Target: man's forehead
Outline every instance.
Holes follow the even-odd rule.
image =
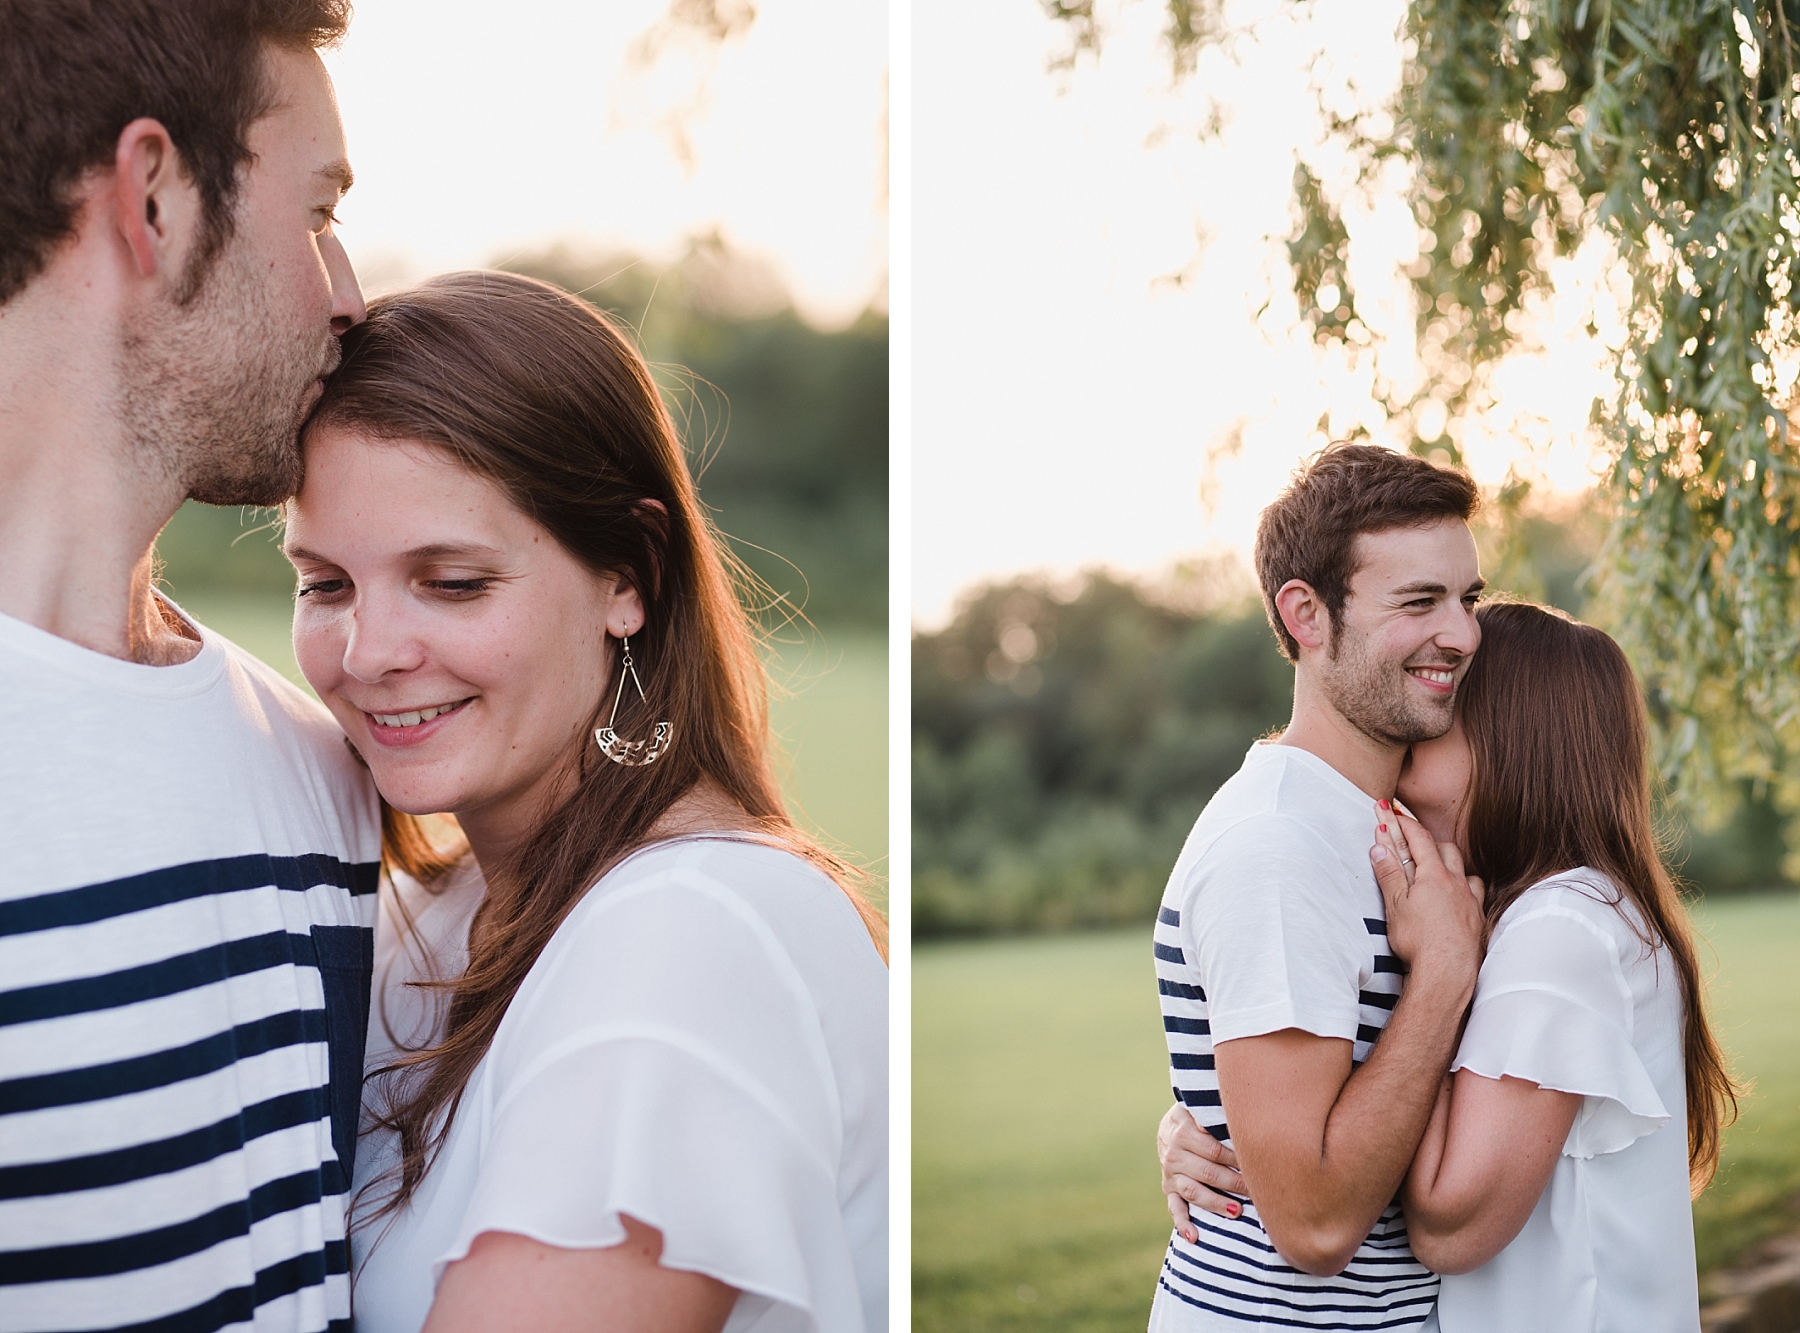
[[[289,158],[291,165],[304,164],[328,183],[347,189],[351,180],[342,125],[330,76],[317,52],[273,44],[266,47],[264,56],[272,87],[271,106],[250,128],[251,148],[260,155],[272,150]]]
[[[1479,559],[1472,531],[1464,520],[1448,517],[1423,524],[1357,534],[1352,547],[1354,573],[1351,582],[1370,592],[1378,586],[1432,584],[1461,593],[1471,583],[1480,581]]]

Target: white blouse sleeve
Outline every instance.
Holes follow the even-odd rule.
[[[1585,1098],[1562,1151],[1569,1157],[1587,1158],[1619,1151],[1671,1119],[1633,1042],[1633,1000],[1617,938],[1578,909],[1554,902],[1526,907],[1517,918],[1502,918],[1481,969],[1472,1012],[1452,1069],[1465,1069],[1488,1078],[1514,1077]]]
[[[462,1109],[484,1117],[484,1150],[474,1191],[437,1275],[484,1231],[508,1231],[566,1248],[604,1247],[625,1241],[621,1212],[662,1231],[664,1266],[703,1273],[737,1288],[797,1308],[816,1329],[827,1312],[859,1309],[848,1242],[840,1220],[838,1181],[843,1122],[817,1005],[789,955],[763,919],[727,887],[693,871],[654,877],[582,904],[566,923],[496,1034],[488,1105]],[[855,916],[840,892],[821,876],[818,884]]]

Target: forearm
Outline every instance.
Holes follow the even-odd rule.
[[[1472,994],[1473,980],[1450,973],[1415,974],[1369,1059],[1348,1075],[1312,1142],[1311,1160],[1286,1152],[1263,1152],[1256,1126],[1234,1128],[1243,1173],[1262,1220],[1279,1252],[1298,1268],[1321,1276],[1342,1271],[1401,1187],[1433,1111],[1444,1072],[1451,1059],[1462,1014]],[[1250,1129],[1250,1142],[1244,1142],[1243,1129]]]
[[[1535,1084],[1514,1078],[1488,1079],[1465,1070],[1456,1075],[1448,1093],[1442,1097],[1407,1182],[1403,1200],[1414,1254],[1435,1272],[1465,1273],[1490,1261],[1524,1226],[1548,1182],[1581,1102],[1578,1096],[1540,1088]]]

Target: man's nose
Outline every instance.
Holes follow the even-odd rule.
[[[331,327],[333,334],[340,335],[367,318],[367,307],[351,262],[336,235],[327,231],[321,238],[321,252],[331,284],[333,297]]]

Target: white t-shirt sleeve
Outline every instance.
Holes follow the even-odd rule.
[[[438,1274],[486,1230],[514,1232],[563,1248],[603,1247],[624,1242],[621,1212],[662,1231],[664,1266],[700,1273],[807,1313],[815,1327],[819,1310],[858,1308],[837,1195],[842,1128],[838,1094],[815,1003],[780,942],[751,907],[701,873],[680,873],[651,879],[585,905],[553,970],[510,1012],[492,1051],[494,1092],[479,1178]],[[843,896],[820,876],[820,892]]]
[[[1184,946],[1200,974],[1214,1043],[1296,1028],[1319,1036],[1355,1040],[1358,1031],[1360,982],[1371,961],[1367,931],[1343,892],[1344,863],[1318,836],[1299,821],[1280,815],[1246,819],[1222,834],[1208,850],[1194,876],[1182,916]]]
[[[1549,1089],[1581,1095],[1584,1100],[1563,1150],[1566,1156],[1586,1158],[1617,1152],[1671,1119],[1632,1040],[1633,1001],[1620,948],[1641,946],[1633,939],[1627,946],[1592,914],[1615,911],[1610,905],[1571,902],[1572,895],[1554,894],[1537,903],[1529,890],[1500,921],[1481,969],[1473,1009],[1452,1069],[1465,1069],[1488,1078],[1516,1077]]]

